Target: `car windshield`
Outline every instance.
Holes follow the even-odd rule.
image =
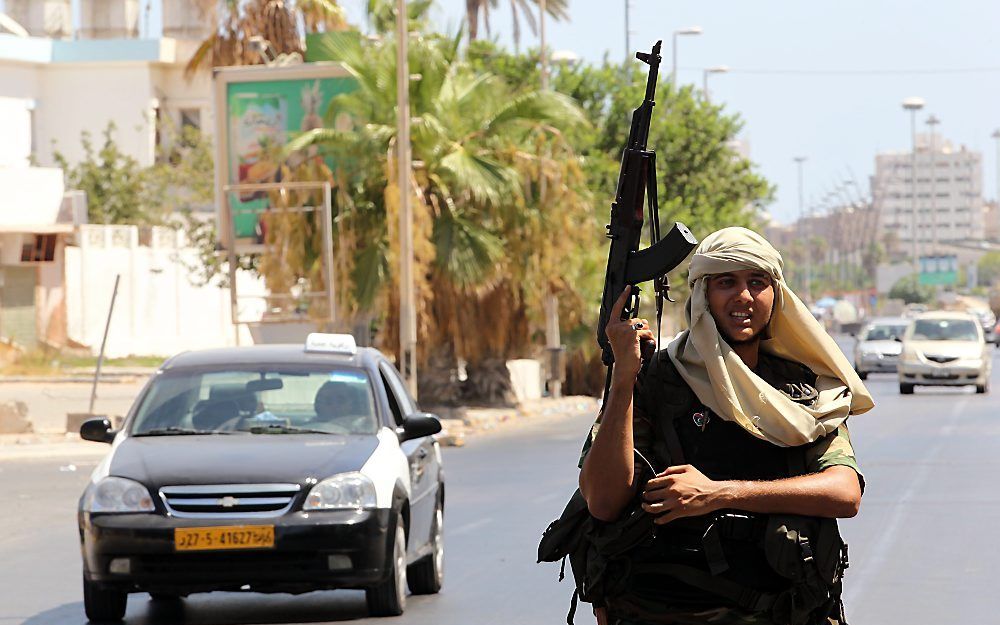
[[[876,324],[868,327],[863,334],[861,340],[868,341],[893,340],[898,337],[901,338],[908,325]]]
[[[915,340],[966,341],[979,341],[976,323],[971,320],[959,319],[923,319],[915,321],[911,338]]]
[[[284,367],[257,367],[252,369],[167,371],[155,378],[137,410],[131,431],[131,435],[156,436],[195,434],[286,434],[309,433],[344,434],[375,434],[378,426],[369,376],[361,369],[309,370]]]

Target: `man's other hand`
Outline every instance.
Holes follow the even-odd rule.
[[[643,509],[656,516],[655,524],[664,524],[678,518],[703,515],[713,512],[721,507],[718,503],[719,495],[724,483],[711,480],[692,465],[678,465],[669,468],[648,481],[643,494]]]

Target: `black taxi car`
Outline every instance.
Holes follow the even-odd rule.
[[[149,592],[154,600],[210,591],[299,592],[340,588],[364,589],[372,615],[399,615],[405,607],[407,585],[412,593],[437,593],[443,582],[443,543],[444,479],[440,449],[434,436],[442,427],[436,416],[420,412],[393,365],[377,350],[357,347],[351,335],[313,334],[304,345],[272,345],[185,352],[168,359],[144,387],[118,432],[104,419],[89,420],[80,428],[83,439],[112,443],[111,451],[95,470],[79,502],[78,524],[82,547],[85,611],[91,621],[116,621],[124,617],[128,593]]]

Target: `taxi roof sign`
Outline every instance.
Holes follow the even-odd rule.
[[[352,355],[357,354],[357,346],[353,335],[347,334],[311,333],[306,337],[305,350],[307,352],[338,353]]]

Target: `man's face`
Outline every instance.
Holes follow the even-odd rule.
[[[760,270],[741,270],[709,276],[707,284],[707,294],[709,309],[722,336],[731,344],[746,343],[757,339],[770,320],[774,301],[774,288],[772,279],[768,273]]]

